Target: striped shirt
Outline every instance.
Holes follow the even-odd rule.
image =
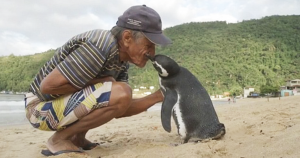
[[[104,30],[93,30],[78,35],[73,37],[65,44],[61,47],[57,49],[54,55],[40,70],[34,79],[35,80],[31,83],[29,91],[38,96],[41,101],[47,101],[52,100],[60,96],[59,94],[54,95],[48,94],[42,94],[40,90],[40,84],[43,79],[56,67],[62,74],[72,85],[78,89],[84,88],[87,83],[91,80],[95,78],[99,78],[107,76],[112,76],[118,81],[128,82],[128,75],[127,71],[129,67],[128,62],[121,62],[119,59],[119,51],[117,46],[117,42],[115,38],[110,31]]]

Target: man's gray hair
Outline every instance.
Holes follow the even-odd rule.
[[[118,41],[121,40],[123,32],[126,30],[130,30],[133,36],[133,39],[138,42],[139,39],[144,38],[145,38],[145,36],[142,32],[138,31],[132,30],[125,28],[117,26],[114,26],[111,30],[112,33]]]

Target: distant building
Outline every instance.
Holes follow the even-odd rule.
[[[229,97],[230,93],[231,92],[224,92],[223,95],[227,97]]]
[[[144,92],[144,95],[150,95],[152,93],[150,92]]]
[[[286,86],[289,87],[296,87],[294,86],[299,87],[300,87],[300,79],[297,79],[293,80],[289,80],[286,82]]]
[[[286,83],[286,86],[282,86],[280,87],[281,91],[281,96],[287,96],[296,95],[300,95],[300,79],[296,79],[292,80],[288,80]]]
[[[287,96],[292,96],[293,95],[293,91],[291,90],[283,89],[285,90],[281,90],[281,92],[280,92],[282,97]]]
[[[11,91],[1,91],[0,93],[3,94],[13,94],[13,92]]]
[[[146,89],[146,87],[142,86],[141,85],[140,89]]]
[[[244,98],[248,98],[246,97],[250,95],[250,92],[254,92],[254,88],[250,87],[244,87]]]

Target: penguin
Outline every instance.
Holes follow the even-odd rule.
[[[145,55],[151,60],[154,67],[158,72],[159,76],[159,82],[160,88],[164,96],[164,99],[162,103],[161,114],[161,119],[162,125],[165,131],[171,132],[171,118],[172,116],[177,128],[177,132],[183,141],[183,143],[187,143],[191,137],[198,139],[197,141],[208,139],[218,139],[222,137],[226,132],[224,124],[220,123],[212,102],[205,88],[201,84],[197,78],[187,69],[178,65],[174,60],[164,55],[156,55],[153,57],[148,54]]]

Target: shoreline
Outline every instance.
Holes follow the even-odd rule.
[[[26,94],[0,94],[0,101],[24,101],[25,95]]]

